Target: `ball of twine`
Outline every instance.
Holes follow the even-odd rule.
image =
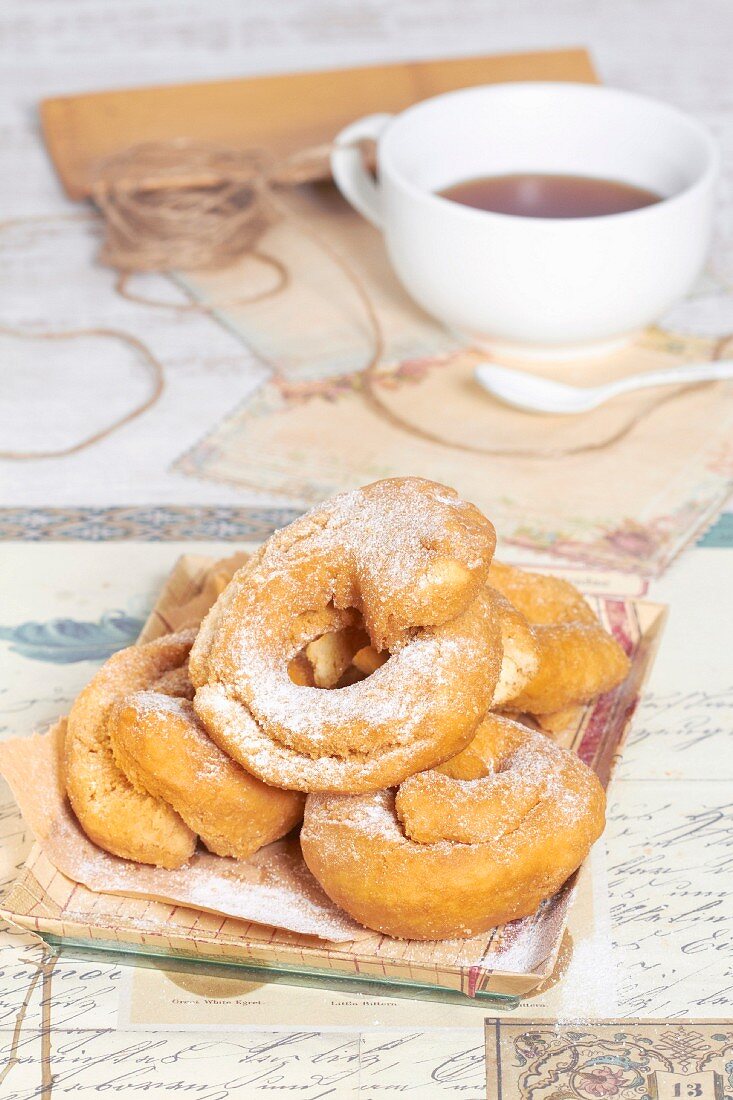
[[[102,262],[123,272],[143,271],[198,270],[224,267],[242,255],[253,250],[265,230],[278,215],[268,197],[278,171],[259,150],[237,151],[183,139],[135,145],[95,165],[91,195],[103,218],[105,234],[99,257]]]

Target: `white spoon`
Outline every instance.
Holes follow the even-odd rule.
[[[502,402],[524,411],[537,413],[574,414],[588,411],[617,396],[639,389],[663,386],[698,383],[711,380],[733,379],[733,360],[721,360],[681,366],[630,376],[614,382],[594,387],[580,387],[540,377],[529,373],[492,364],[482,364],[475,368],[475,378],[482,387]]]

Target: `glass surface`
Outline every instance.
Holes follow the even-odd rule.
[[[123,947],[117,943],[94,940],[77,940],[42,932],[40,936],[56,955],[77,959],[99,959],[112,964],[126,964],[159,968],[162,959],[167,969],[183,972],[208,973],[220,976],[235,976],[263,982],[322,988],[364,994],[415,999],[467,1005],[487,1004],[495,1008],[514,1009],[520,1004],[521,997],[503,994],[478,992],[473,999],[458,991],[438,986],[402,980],[379,980],[357,975],[342,975],[332,971],[303,966],[297,967],[261,965],[196,955],[159,950],[143,945],[128,944]]]

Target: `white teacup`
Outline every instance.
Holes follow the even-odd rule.
[[[479,86],[426,99],[397,116],[373,115],[353,123],[340,133],[331,159],[334,178],[343,195],[361,214],[383,231],[392,265],[409,293],[424,309],[455,330],[504,354],[561,356],[599,351],[626,339],[659,316],[689,290],[703,266],[709,242],[718,159],[717,148],[705,128],[677,109],[629,92],[593,85],[536,82]],[[536,218],[476,210],[435,193],[466,179],[524,172],[588,176],[623,181],[663,195],[663,201],[625,213],[581,218]],[[378,184],[373,180],[355,143],[368,137],[377,140]]]

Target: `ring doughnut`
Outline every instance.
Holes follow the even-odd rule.
[[[492,706],[502,706],[515,712],[540,716],[563,712],[610,690],[624,679],[629,669],[629,659],[620,645],[602,626],[581,593],[569,582],[561,578],[528,572],[494,561],[490,567],[489,581],[514,608],[517,620],[504,620],[504,665]],[[523,658],[525,674],[530,666],[527,657],[529,645],[518,623],[522,618],[534,637],[534,671],[528,676],[507,676],[510,668]]]
[[[393,790],[358,795],[312,794],[307,797],[301,844],[306,863],[329,896],[360,923],[393,937],[418,939],[468,937],[534,912],[540,902],[554,894],[581,862],[603,829],[605,796],[596,775],[576,757],[541,735],[505,718],[489,714],[466,750],[441,768],[417,774]]]
[[[336,497],[274,535],[234,578],[203,623],[191,656],[191,677],[197,689],[193,705],[214,741],[249,771],[271,785],[299,790],[364,791],[392,785],[413,772],[447,759],[466,745],[489,707],[499,673],[501,650],[497,597],[485,584],[495,540],[493,527],[478,510],[441,485],[417,478],[394,478]],[[376,653],[389,650],[392,656],[366,679],[332,692],[313,687],[293,682],[287,668],[295,656],[322,634],[362,625]]]
[[[193,855],[197,837],[175,810],[161,800],[135,788],[115,762],[109,736],[109,720],[113,707],[130,693],[164,683],[171,677],[178,683],[183,679],[176,673],[186,662],[194,637],[194,631],[185,631],[121,650],[108,659],[77,698],[69,714],[64,749],[64,771],[67,793],[74,812],[85,833],[97,845],[116,856],[173,869],[181,866]]]
[[[115,761],[135,787],[169,804],[212,853],[245,860],[260,848],[287,834],[302,818],[304,798],[301,794],[269,787],[250,775],[216,746],[197,719],[190,702],[151,691],[136,692],[112,709],[109,724],[109,735]]]
[[[385,663],[389,656],[386,652],[379,653],[369,642],[368,635],[356,625],[327,633],[307,645],[304,650],[291,660],[288,670],[291,679],[302,686],[339,687],[364,679]],[[498,709],[519,694],[539,669],[539,652],[535,633],[525,618],[505,599],[497,593],[503,654],[499,678],[492,701],[492,709]]]

